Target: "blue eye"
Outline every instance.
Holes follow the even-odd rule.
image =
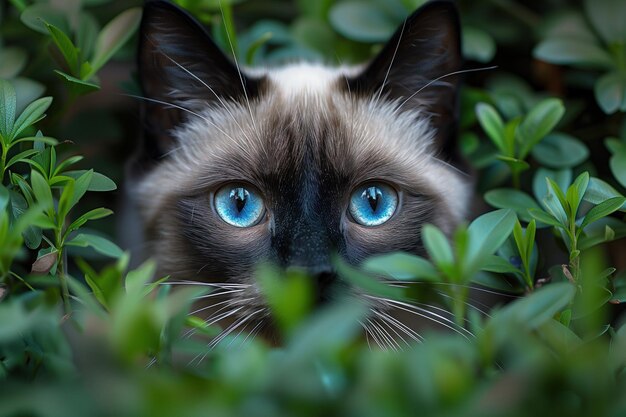
[[[381,183],[370,183],[359,187],[354,191],[350,198],[349,211],[353,219],[358,223],[365,226],[376,226],[384,223],[390,219],[395,212],[398,205],[398,193],[391,187]]]
[[[265,207],[262,199],[259,194],[254,191],[249,187],[241,185],[226,185],[218,190],[214,198],[214,203],[215,209],[222,220],[231,225],[243,228],[252,226],[258,223],[264,215]]]

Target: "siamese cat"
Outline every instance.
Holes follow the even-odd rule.
[[[335,254],[355,266],[371,255],[397,251],[423,254],[420,231],[423,224],[433,223],[449,234],[465,216],[472,191],[468,177],[462,173],[455,147],[459,74],[462,65],[458,14],[452,1],[431,1],[408,17],[373,60],[361,66],[335,68],[319,64],[297,63],[278,68],[244,68],[218,48],[201,25],[184,11],[165,1],[147,1],[141,26],[138,62],[143,98],[144,133],[139,150],[129,169],[129,190],[147,254],[157,260],[161,276],[170,275],[177,282],[206,283],[219,289],[207,298],[208,322],[226,323],[230,332],[271,327],[271,320],[255,279],[255,269],[261,261],[304,270],[314,282],[319,304],[330,298],[337,276],[332,260]],[[373,304],[372,308],[386,315],[389,303]]]

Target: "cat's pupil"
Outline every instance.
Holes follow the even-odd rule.
[[[382,192],[376,187],[369,187],[362,193],[362,198],[367,198],[368,201],[373,212],[376,212],[379,203],[382,198]]]
[[[247,200],[249,196],[249,192],[245,188],[239,187],[231,190],[229,197],[233,200],[236,208],[239,214],[244,209]]]

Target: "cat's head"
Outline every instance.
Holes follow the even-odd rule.
[[[297,64],[275,69],[245,69],[221,52],[197,21],[167,2],[155,1],[146,4],[140,35],[139,72],[146,101],[144,112],[145,136],[134,170],[135,196],[151,253],[157,259],[162,273],[183,279],[234,284],[232,288],[250,288],[235,294],[251,306],[262,305],[252,276],[259,261],[306,269],[318,285],[320,300],[327,297],[327,285],[336,279],[331,257],[337,253],[353,265],[373,254],[394,251],[422,253],[420,230],[425,223],[433,223],[449,233],[464,216],[471,191],[466,177],[454,166],[458,78],[461,61],[458,16],[451,1],[430,2],[407,19],[373,61],[361,67],[330,68],[322,65]]]

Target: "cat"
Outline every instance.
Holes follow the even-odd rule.
[[[471,181],[461,170],[463,163],[456,150],[459,75],[462,64],[458,13],[452,1],[431,1],[410,15],[373,60],[361,66],[335,68],[315,63],[296,63],[275,69],[244,68],[223,53],[196,19],[167,1],[147,1],[140,29],[138,71],[144,97],[143,118],[145,130],[139,149],[130,166],[128,187],[147,254],[157,259],[160,275],[170,275],[173,280],[214,283],[224,301],[211,300],[213,321],[228,317],[232,327],[270,319],[253,275],[259,262],[270,262],[284,268],[301,268],[312,277],[319,304],[328,300],[337,276],[332,258],[335,253],[354,266],[373,254],[397,251],[423,254],[419,229],[430,222],[449,234],[464,219],[472,192]]]

